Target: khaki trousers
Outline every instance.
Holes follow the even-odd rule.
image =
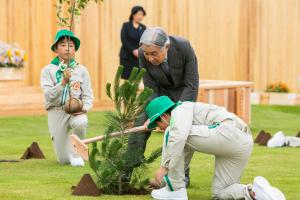
[[[171,186],[175,190],[185,187],[184,180],[184,173],[185,163],[189,163],[194,151],[215,155],[215,168],[212,187],[213,199],[242,199],[251,200],[248,190],[251,185],[246,185],[240,184],[240,179],[251,154],[253,146],[253,140],[249,128],[238,128],[232,120],[214,128],[210,128],[207,126],[203,126],[200,128],[201,132],[197,133],[191,133],[187,139],[185,148],[181,158],[178,162],[176,167],[173,168],[169,171],[166,182],[169,187]]]
[[[88,122],[87,115],[85,114],[74,116],[65,113],[62,109],[58,108],[53,108],[48,111],[48,126],[49,130],[57,157],[58,162],[61,164],[66,164],[70,162],[69,158],[71,154],[75,156],[77,155],[73,151],[69,138],[69,132],[76,134],[79,138],[83,139],[86,133],[87,126]]]

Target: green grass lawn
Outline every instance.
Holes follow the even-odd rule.
[[[94,199],[96,198],[80,197],[71,196],[71,186],[76,185],[80,178],[85,173],[93,173],[87,164],[84,168],[79,168],[68,166],[61,166],[57,164],[47,127],[47,116],[36,116],[34,117],[0,117],[0,159],[19,159],[25,150],[33,141],[37,141],[45,154],[47,160],[28,160],[17,163],[0,163],[0,199],[31,199]],[[270,149],[256,145],[249,163],[242,178],[242,183],[250,183],[256,175],[261,175],[265,177],[275,186],[281,189],[289,200],[296,200],[300,199],[300,148],[292,148]],[[251,126],[254,138],[258,131],[263,129],[273,134],[277,131],[282,130],[285,134],[295,136],[300,129],[300,107],[266,106],[252,106],[252,122]],[[214,160],[212,156],[199,153],[196,153],[191,164],[191,184],[188,190],[189,199],[202,200],[207,200],[212,196],[210,191],[214,165]],[[99,112],[89,113],[89,130],[88,137],[103,133],[103,113]],[[156,148],[162,143],[162,134],[154,133],[151,137],[148,143],[147,153]],[[151,199],[150,195],[146,196],[115,196],[105,195],[98,198],[105,199]],[[153,164],[149,170],[149,176],[153,175],[155,168],[159,166],[159,161]]]

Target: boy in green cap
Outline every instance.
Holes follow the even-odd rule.
[[[240,184],[240,178],[245,167],[252,152],[253,142],[250,129],[242,120],[232,113],[228,112],[225,108],[198,102],[184,102],[175,104],[168,96],[161,96],[151,101],[146,108],[146,112],[149,119],[145,124],[150,130],[157,126],[165,131],[161,167],[156,173],[155,180],[151,182],[153,186],[161,186],[163,179],[166,184],[163,188],[153,190],[151,194],[153,198],[164,200],[187,200],[188,198],[184,180],[185,178],[185,167],[190,161],[194,151],[215,155],[215,171],[212,190],[213,194],[213,199],[219,199],[226,200],[230,199],[235,200],[243,199],[248,200],[285,200],[284,196],[281,191],[271,186],[267,180],[262,177],[255,177],[253,186]]]
[[[50,49],[58,55],[51,61],[51,63],[43,68],[41,74],[41,84],[45,97],[45,106],[48,113],[48,126],[54,145],[55,151],[57,155],[57,159],[60,164],[65,164],[69,163],[73,166],[84,166],[84,162],[82,158],[77,155],[73,152],[69,138],[69,131],[71,131],[79,137],[84,139],[86,132],[88,121],[86,113],[93,106],[93,90],[92,92],[90,77],[87,68],[79,64],[75,60],[75,52],[80,48],[80,41],[70,30],[59,30],[56,35],[54,42]]]

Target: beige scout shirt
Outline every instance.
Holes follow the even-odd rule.
[[[231,119],[236,122],[237,126],[242,130],[243,128],[248,127],[243,121],[234,114],[229,112],[223,107],[203,103],[199,102],[184,102],[175,108],[171,113],[170,126],[166,129],[164,138],[162,160],[161,165],[169,169],[173,168],[176,164],[179,159],[183,154],[186,141],[189,135],[208,134],[208,126],[213,127],[215,124],[223,122],[225,120]]]
[[[59,107],[63,105],[62,101],[63,91],[66,86],[62,86],[62,84],[57,82],[56,77],[56,73],[58,69],[58,66],[53,64],[49,64],[42,69],[41,76],[41,86],[45,96],[45,106],[47,110],[51,109],[53,107]],[[92,92],[90,77],[87,68],[81,65],[77,65],[73,70],[71,74],[70,81],[70,88],[71,96],[78,99],[82,100],[83,104],[83,110],[87,111],[92,108],[93,102],[93,90]],[[66,100],[68,100],[69,96],[68,94]]]

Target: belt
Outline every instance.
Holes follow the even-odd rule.
[[[236,122],[231,119],[226,119],[222,121],[219,123],[224,124],[230,124],[228,125],[236,124],[234,123]]]
[[[226,119],[218,123],[216,123],[207,127],[211,128],[215,128],[220,125],[223,124],[232,125],[234,126],[243,132],[249,134],[251,134],[251,131],[248,125],[244,123],[242,123],[236,120],[230,119]]]

